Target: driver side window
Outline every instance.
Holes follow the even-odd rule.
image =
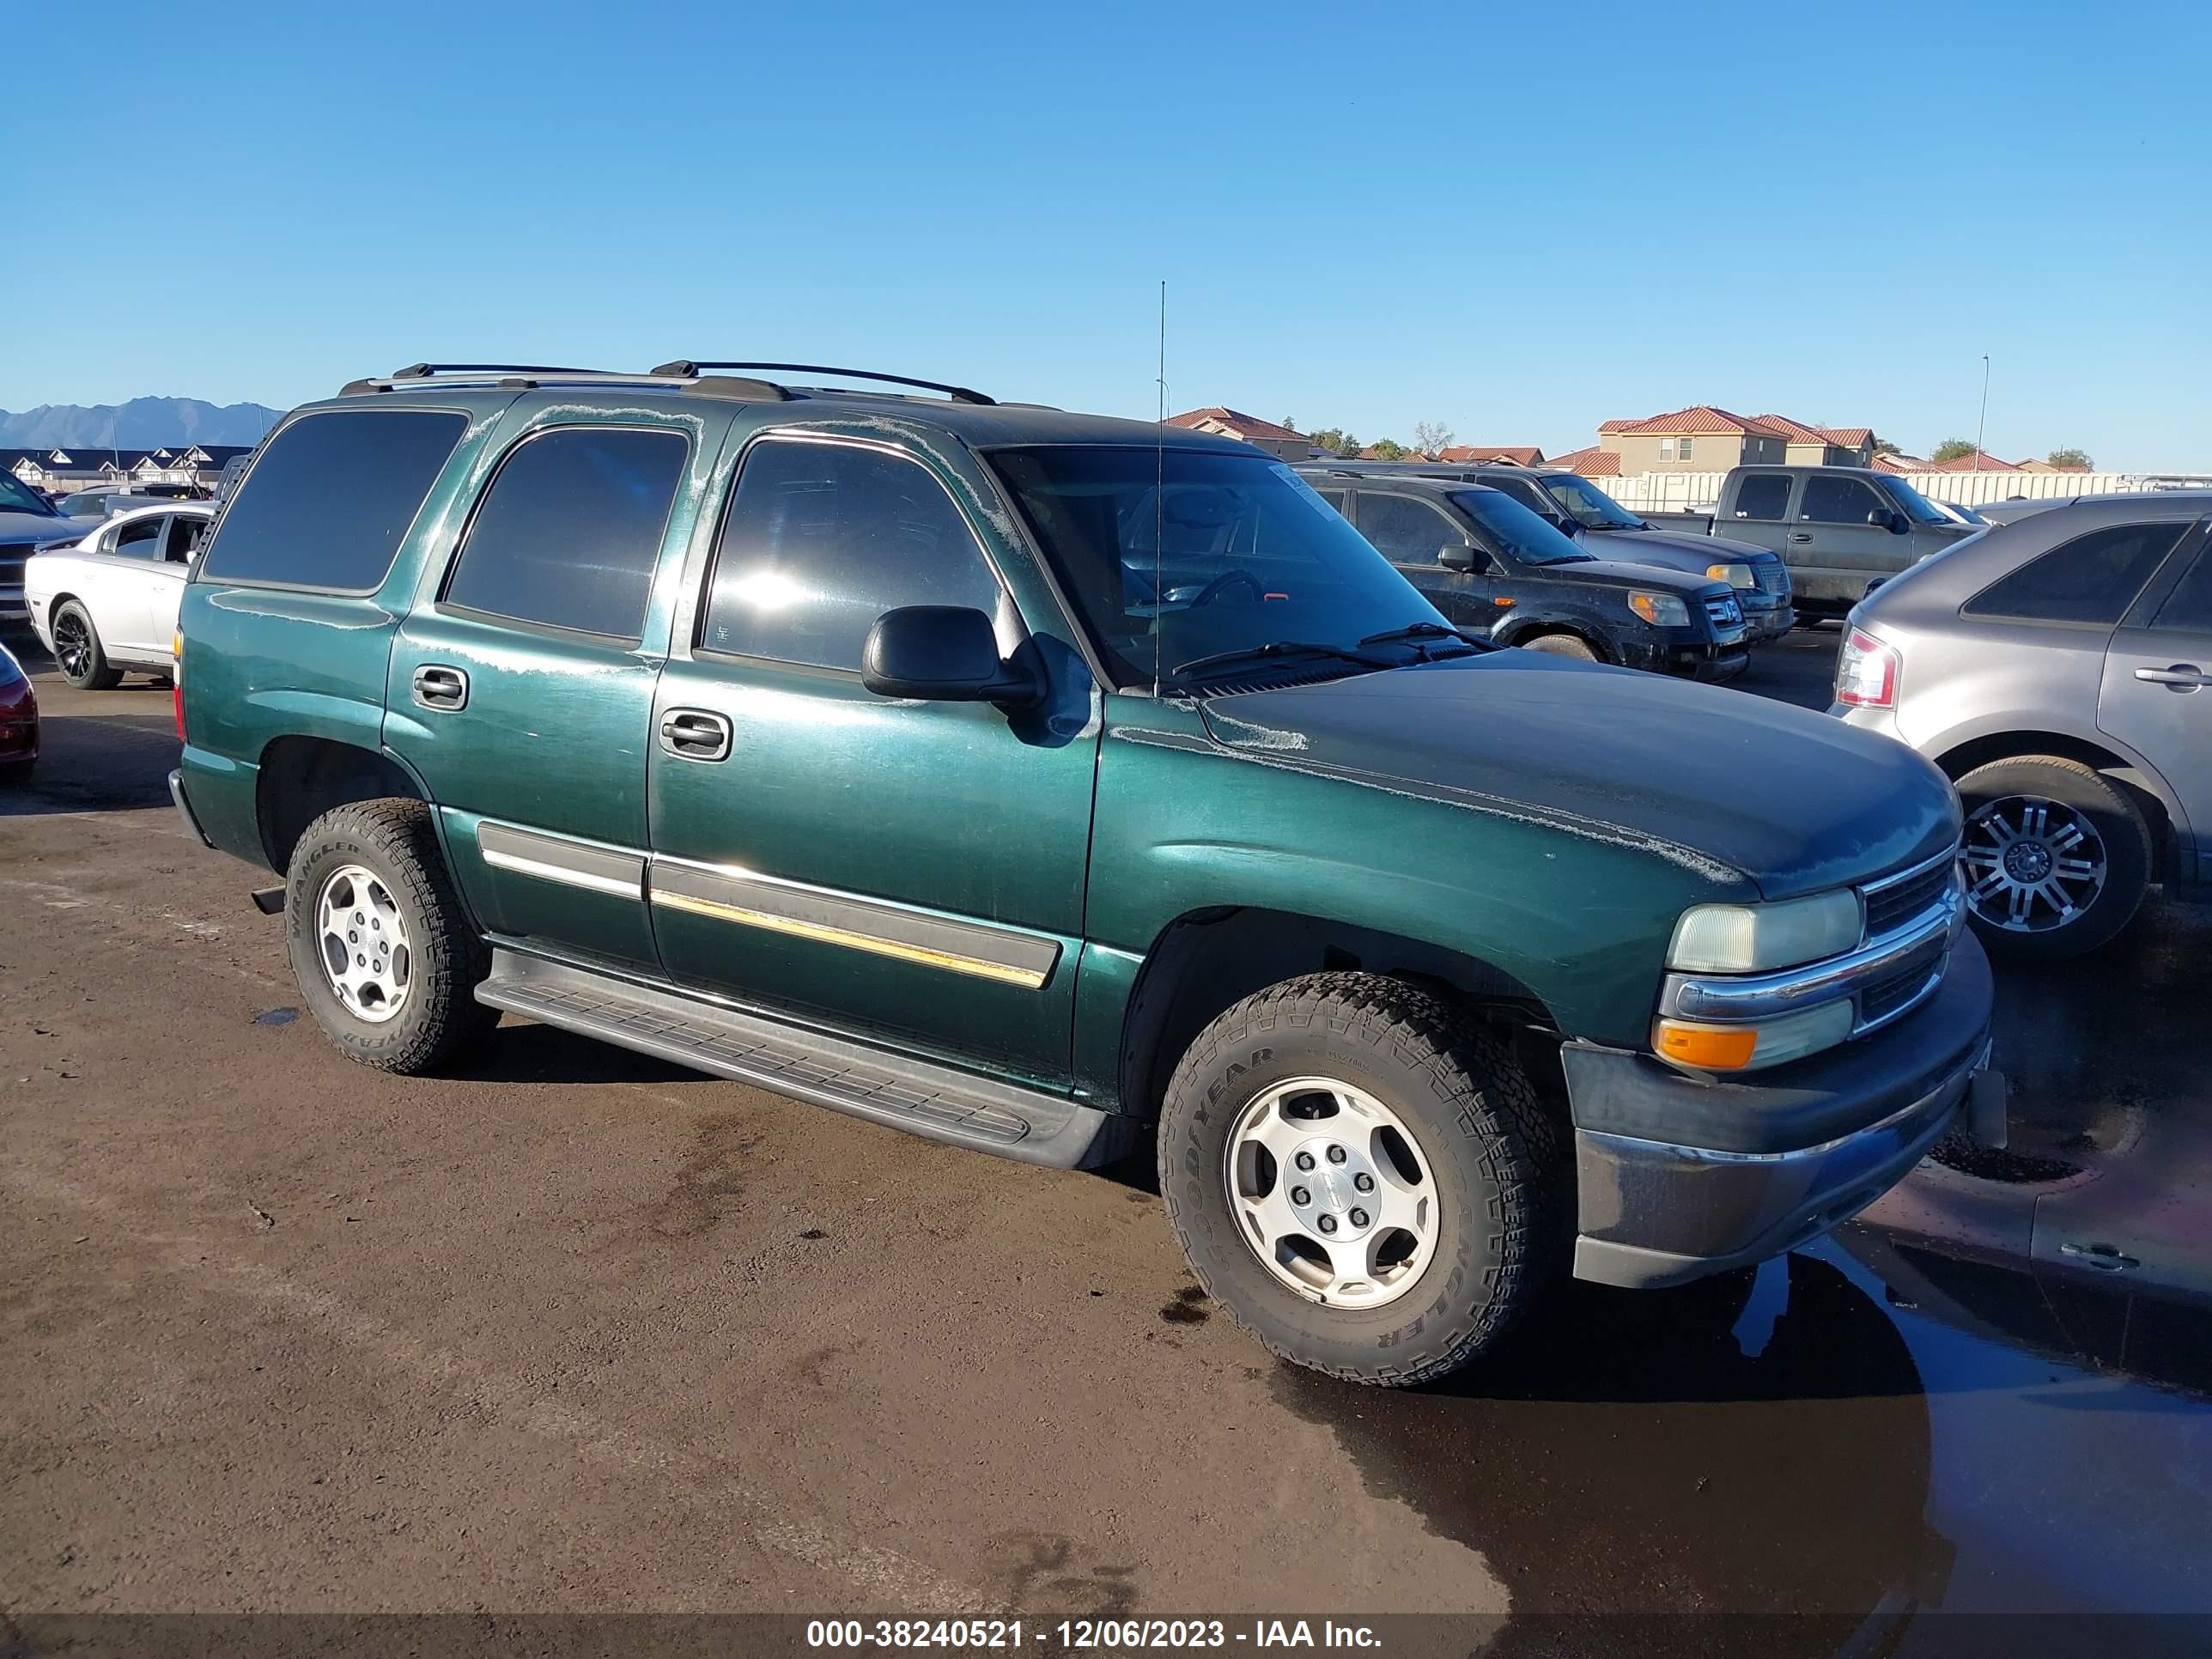
[[[1361,492],[1357,500],[1357,526],[1367,540],[1395,564],[1433,568],[1443,552],[1463,550],[1469,538],[1449,515],[1427,501],[1410,496]]]

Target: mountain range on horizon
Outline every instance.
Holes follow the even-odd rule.
[[[219,406],[194,398],[137,397],[121,404],[46,404],[18,413],[0,410],[0,447],[120,448],[139,449],[187,444],[250,446],[260,442],[283,411],[251,402]]]

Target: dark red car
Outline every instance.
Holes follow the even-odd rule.
[[[39,752],[39,718],[35,696],[28,678],[4,645],[0,645],[0,786],[26,782]]]

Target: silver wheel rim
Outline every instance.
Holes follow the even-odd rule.
[[[405,1005],[411,978],[411,951],[403,920],[393,896],[382,880],[363,866],[348,865],[325,879],[315,908],[317,953],[328,984],[347,1011],[365,1022],[381,1024],[395,1017]]]
[[[2003,931],[2027,933],[2055,931],[2078,920],[2102,893],[2109,870],[2105,844],[2090,817],[2073,808],[2036,796],[2007,796],[1986,804],[1968,817],[1960,853],[1968,905],[1977,918]]]
[[[1279,1282],[1310,1301],[1348,1309],[1373,1308],[1394,1301],[1413,1288],[1434,1256],[1442,1219],[1432,1170],[1411,1129],[1389,1107],[1363,1090],[1328,1078],[1303,1077],[1270,1085],[1242,1109],[1230,1133],[1225,1175],[1228,1200],[1247,1247]]]

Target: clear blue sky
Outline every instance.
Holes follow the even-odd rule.
[[[178,19],[173,5],[64,8],[13,32],[0,131],[15,205],[0,246],[0,408],[170,394],[286,405],[424,356],[644,367],[676,355],[827,360],[966,381],[1005,396],[1147,416],[1152,412],[1157,282],[1170,283],[1169,378],[1175,408],[1214,403],[1403,440],[1425,418],[1478,442],[1589,443],[1597,421],[1704,402],[1875,428],[1914,452],[1974,428],[1984,351],[1993,356],[1988,447],[2008,458],[2078,443],[2108,466],[2212,469],[2212,7],[2189,3],[1866,5],[1333,6],[773,4],[447,4],[240,7]],[[78,200],[106,179],[112,214]]]

